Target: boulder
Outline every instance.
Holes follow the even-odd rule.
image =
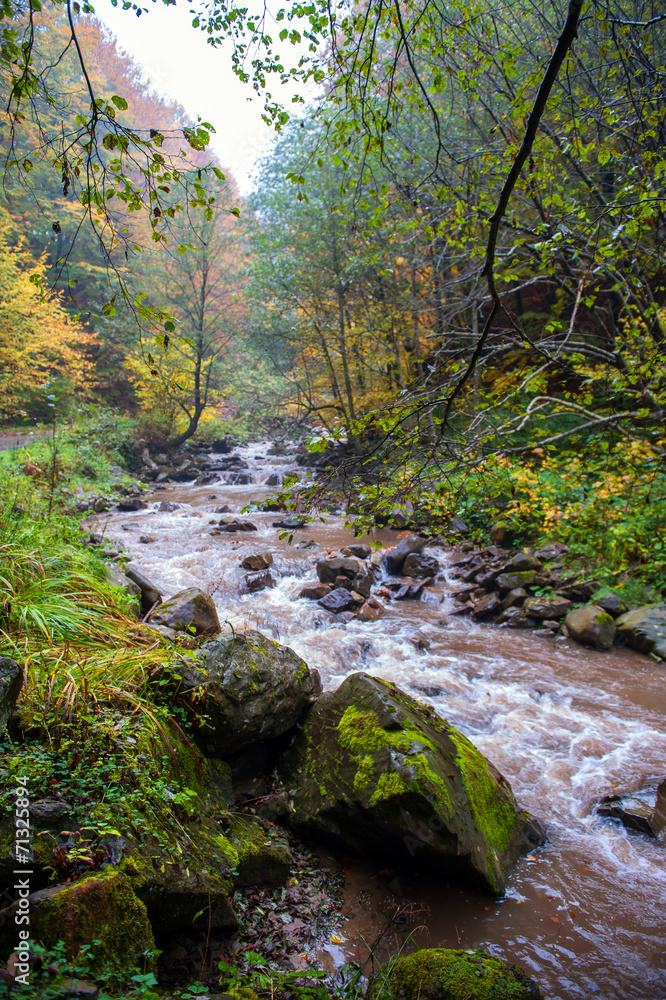
[[[223,637],[204,643],[198,650],[199,664],[171,669],[155,682],[161,686],[172,687],[175,698],[193,711],[196,743],[212,757],[226,758],[254,744],[274,739],[293,728],[305,707],[313,701],[322,689],[319,677],[290,647],[283,646],[254,630]]]
[[[305,527],[307,523],[304,519],[293,516],[288,516],[280,520],[272,523],[272,527],[290,530],[299,529]]]
[[[542,565],[539,559],[530,553],[520,552],[513,556],[511,560],[503,568],[503,572],[520,572],[537,571],[541,569]]]
[[[144,953],[156,949],[153,933],[145,905],[137,898],[128,879],[118,870],[108,868],[72,882],[36,891],[28,896],[31,936],[50,949],[60,940],[64,942],[68,958],[75,958],[82,945],[89,945],[94,940],[94,967],[99,970],[107,966],[123,972],[132,965],[145,965]],[[5,960],[15,945],[16,930],[13,917],[18,908],[18,901],[0,913],[2,949]],[[13,940],[6,940],[8,928]]]
[[[155,536],[149,535],[140,535],[138,541],[142,544],[149,544],[154,543],[158,540]]]
[[[511,628],[532,628],[534,625],[534,620],[529,618],[522,607],[512,606],[502,611],[496,620],[496,624]]]
[[[137,586],[139,587],[141,594],[141,603],[143,612],[146,613],[156,605],[160,604],[162,600],[162,596],[156,586],[138,570],[131,566],[125,567],[125,576]]]
[[[387,551],[385,559],[388,572],[393,575],[401,575],[405,561],[409,555],[420,552],[428,543],[428,539],[414,534],[404,537],[394,548]]]
[[[179,632],[189,632],[197,636],[218,634],[220,630],[220,624],[215,605],[211,597],[198,588],[188,588],[162,603],[150,616],[149,621],[153,624],[165,626]]]
[[[258,592],[264,589],[275,587],[275,580],[268,569],[263,571],[245,575],[245,583],[249,592],[253,593]]]
[[[488,617],[499,613],[502,609],[502,603],[497,594],[491,593],[482,597],[475,602],[473,612],[473,616],[478,619]]]
[[[618,820],[628,829],[645,835],[656,840],[666,825],[666,778],[647,778],[637,790],[628,793],[608,795],[600,799],[596,810],[599,815]]]
[[[396,582],[388,584],[388,588],[391,592],[394,600],[419,600],[423,592],[425,585],[425,581],[421,580],[414,581],[410,578],[405,578],[400,582]]]
[[[579,607],[568,613],[565,622],[566,628],[571,638],[582,644],[588,644],[600,649],[608,649],[612,646],[616,631],[616,626],[611,616],[597,605],[590,604]]]
[[[616,618],[615,624],[620,634],[626,637],[630,646],[638,651],[655,656],[662,659],[666,659],[666,604],[642,606]]]
[[[367,1000],[509,1000],[543,1000],[543,995],[536,984],[521,968],[481,950],[460,950],[433,948],[420,950],[406,957],[399,957],[373,977],[367,991]]]
[[[231,508],[227,504],[215,508],[214,513],[222,514],[231,512]]]
[[[148,508],[148,503],[139,497],[129,497],[117,502],[117,509],[121,511],[136,511]],[[97,510],[96,505],[93,509]]]
[[[235,887],[241,888],[253,885],[283,885],[287,879],[293,860],[286,834],[272,824],[256,817],[238,813],[226,813],[221,816],[221,825],[227,838],[238,853],[233,879]]]
[[[336,614],[347,611],[354,611],[364,604],[364,597],[344,587],[337,587],[318,600],[318,604],[327,611]]]
[[[9,657],[0,656],[0,737],[4,731],[13,711],[20,692],[23,680],[23,672],[19,664]]]
[[[373,622],[378,620],[385,615],[386,609],[382,603],[374,597],[370,597],[361,607],[357,615],[358,620],[364,622]]]
[[[122,588],[131,596],[136,598],[138,603],[141,603],[142,593],[141,589],[136,583],[129,579],[123,571],[116,565],[107,565],[105,568],[106,575],[108,582],[115,586]]]
[[[613,593],[607,593],[600,597],[595,599],[595,603],[615,619],[622,615],[626,614],[628,609],[626,603],[617,595]]]
[[[363,543],[356,543],[345,547],[341,550],[342,556],[350,556],[365,560],[371,555],[371,546]]]
[[[352,584],[352,588],[358,593],[365,597],[369,596],[373,585],[382,574],[378,567],[369,562],[363,562],[361,565],[358,573],[353,577]]]
[[[166,501],[161,501],[157,507],[158,512],[173,512],[179,509],[181,505],[174,502]]]
[[[255,572],[268,569],[273,562],[273,555],[268,551],[249,555],[244,558],[241,564],[242,568],[248,570]]]
[[[229,522],[220,521],[218,531],[231,533],[242,532],[256,531],[257,527],[251,521],[235,519]]]
[[[284,766],[284,779],[291,789],[292,807],[287,823],[302,835],[321,839],[334,849],[423,867],[430,873],[453,875],[499,895],[505,890],[508,869],[534,833],[524,812],[519,810],[507,781],[466,738],[428,708],[386,681],[359,672],[348,676],[337,691],[320,696],[297,733]]]
[[[515,536],[514,530],[507,524],[503,522],[499,522],[491,527],[490,534],[491,540],[497,545],[505,548],[509,548],[514,544]]]
[[[319,560],[316,567],[319,580],[323,583],[335,583],[338,576],[344,576],[351,580],[363,569],[362,561],[352,557],[336,557],[332,558]]]
[[[502,601],[502,608],[505,610],[512,607],[521,607],[528,596],[526,591],[522,588],[516,588],[516,589],[509,591],[504,597]]]
[[[535,571],[517,571],[515,572],[503,572],[497,577],[496,582],[497,588],[502,595],[516,589],[525,588],[532,584],[536,575]]]
[[[559,597],[534,597],[526,600],[523,606],[528,617],[544,620],[553,620],[558,619],[569,613],[572,609],[572,603],[565,598]]]
[[[440,568],[439,561],[433,556],[422,553],[413,552],[406,558],[402,568],[402,574],[413,578],[428,579],[435,577]]]
[[[333,584],[311,583],[302,588],[298,595],[298,599],[303,598],[313,600],[318,600],[328,594],[333,588]]]

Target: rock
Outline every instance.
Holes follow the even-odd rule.
[[[15,707],[21,688],[23,680],[23,671],[17,662],[8,657],[0,656],[0,736],[4,731]]]
[[[307,522],[302,518],[287,516],[281,520],[272,523],[272,527],[290,530],[299,529],[305,527]]]
[[[100,970],[107,967],[124,972],[129,966],[145,964],[144,952],[156,949],[153,933],[145,905],[137,898],[128,879],[118,870],[108,868],[72,882],[36,891],[28,896],[31,935],[49,949],[62,940],[69,958],[75,958],[82,945],[89,945],[95,940],[93,969]],[[18,910],[18,901],[0,913],[0,919],[5,918],[1,937],[5,937],[8,924],[14,925],[13,913]]]
[[[423,592],[425,585],[425,581],[415,581],[410,578],[404,578],[403,582],[390,584],[389,583],[388,588],[392,593],[393,600],[419,600]]]
[[[228,436],[227,437],[219,438],[211,442],[210,449],[213,454],[230,454],[236,446],[232,438]]]
[[[147,535],[140,535],[138,541],[142,544],[150,544],[156,542],[157,538],[155,536]]]
[[[358,620],[365,622],[373,622],[378,620],[385,615],[386,609],[382,603],[374,597],[370,597],[361,607],[357,615]]]
[[[619,820],[627,829],[641,833],[655,840],[666,826],[666,778],[649,778],[644,780],[641,786],[634,792],[604,796],[600,799],[596,810],[599,815]]]
[[[413,534],[404,538],[393,548],[387,551],[385,559],[388,572],[393,575],[401,575],[404,564],[408,556],[414,553],[419,553],[428,543],[428,539]]]
[[[245,583],[250,593],[258,592],[264,589],[275,587],[275,580],[269,570],[263,571],[245,575]]]
[[[280,485],[281,480],[279,474],[273,473],[265,481],[264,485],[268,487],[275,487]]]
[[[235,519],[229,522],[220,521],[218,530],[221,532],[226,532],[230,533],[256,531],[257,527],[251,521]]]
[[[513,556],[510,562],[503,567],[503,572],[520,572],[537,571],[542,568],[542,563],[533,555],[528,553],[520,552]]]
[[[534,620],[528,618],[522,607],[510,607],[505,610],[503,610],[496,620],[496,623],[505,627],[514,628],[532,628],[534,625]]]
[[[363,566],[361,561],[355,558],[350,557],[344,558],[340,557],[328,558],[330,559],[319,560],[316,567],[318,577],[322,583],[335,583],[337,578],[341,576],[347,577],[349,580],[353,580],[359,572],[363,571]]]
[[[432,711],[390,683],[361,672],[348,676],[337,691],[320,696],[297,733],[284,766],[285,779],[292,792],[292,810],[287,823],[300,834],[320,839],[335,849],[420,866],[433,874],[453,875],[500,895],[505,889],[508,869],[520,852],[527,847],[531,828],[524,812],[518,809],[508,783],[468,740]]]
[[[361,595],[342,587],[338,587],[319,599],[318,604],[326,610],[335,614],[358,609],[365,602]]]
[[[117,565],[107,565],[105,569],[108,582],[125,590],[131,596],[137,598],[138,604],[141,604],[142,596],[141,588],[127,577],[123,571]]]
[[[509,591],[504,597],[502,601],[502,608],[505,610],[512,607],[521,607],[528,596],[526,591],[522,588],[516,588],[516,589]]]
[[[253,483],[253,478],[249,473],[232,472],[225,475],[225,482],[229,485],[249,485]]]
[[[129,497],[117,502],[117,509],[121,511],[135,511],[146,508],[148,507],[148,503],[139,497]]]
[[[207,471],[200,474],[195,481],[196,486],[211,485],[221,482],[221,477],[216,471]]]
[[[244,558],[241,564],[242,568],[253,571],[259,571],[268,569],[273,563],[273,557],[271,552],[267,551],[266,552],[249,555]]]
[[[525,600],[523,607],[528,617],[545,620],[548,619],[558,619],[569,613],[572,609],[572,605],[570,601],[565,598],[557,597],[535,597]]]
[[[41,799],[30,804],[30,816],[35,826],[40,827],[48,827],[62,817],[71,813],[73,807],[70,803],[63,799]]]
[[[231,513],[231,508],[227,504],[215,508],[214,513],[218,514]]]
[[[85,464],[80,471],[81,476],[90,480],[93,481],[97,480],[98,475],[95,469],[89,464]]]
[[[341,554],[346,557],[355,557],[362,560],[368,559],[372,552],[370,545],[362,543],[355,543],[341,549]]]
[[[253,629],[243,633],[210,641],[199,647],[199,665],[179,671],[174,666],[161,676],[168,678],[179,701],[193,710],[196,742],[207,753],[215,757],[226,758],[251,745],[273,739],[292,729],[304,709],[322,691],[319,675],[288,647],[282,646]]]
[[[161,512],[172,512],[181,508],[181,505],[174,502],[166,501],[161,501],[157,507],[157,510]]]
[[[381,969],[371,980],[366,995],[368,1000],[509,1000],[543,1000],[543,995],[536,984],[521,968],[481,950],[460,950],[433,948],[418,951],[406,957],[398,957],[386,969]]]
[[[478,619],[479,618],[489,617],[502,611],[502,603],[497,594],[491,593],[484,596],[475,602],[473,612],[473,616]]]
[[[491,539],[495,544],[504,548],[512,548],[515,538],[515,532],[509,525],[504,522],[499,522],[491,527],[490,534]]]
[[[220,625],[215,605],[211,597],[197,588],[188,588],[162,603],[160,607],[151,613],[149,619],[150,623],[165,626],[179,632],[188,632],[197,636],[206,635],[213,635],[220,632]]]
[[[566,616],[565,625],[570,637],[579,643],[592,645],[601,649],[609,649],[612,645],[616,631],[616,627],[611,616],[600,607],[592,604],[583,606],[573,610]]]
[[[524,588],[532,584],[536,575],[534,571],[522,571],[520,572],[503,572],[497,577],[496,584],[499,592],[503,595],[512,590]]]
[[[352,584],[352,588],[358,593],[365,597],[369,596],[373,585],[382,574],[378,567],[369,562],[362,563],[358,573],[353,577]]]
[[[627,613],[627,606],[623,600],[617,595],[613,593],[608,593],[600,597],[595,599],[595,603],[614,618],[616,618]]]
[[[552,543],[544,546],[535,553],[536,557],[543,562],[549,562],[557,558],[567,551],[567,546],[561,543]]]
[[[666,659],[666,604],[643,606],[622,615],[616,620],[615,624],[620,634],[627,637],[630,646],[638,651],[655,656],[662,659]]]
[[[333,584],[316,584],[312,583],[304,586],[298,595],[298,599],[303,598],[313,600],[318,600],[331,592],[333,588]]]
[[[421,553],[413,552],[405,559],[402,569],[402,574],[409,577],[430,579],[436,576],[440,568],[439,562],[435,557]]]
[[[238,852],[238,860],[235,866],[234,885],[240,888],[255,885],[283,885],[288,877],[293,860],[285,833],[269,823],[259,818],[238,813],[227,813],[222,816],[221,825],[227,837]]]
[[[598,587],[598,581],[578,581],[580,582],[570,583],[558,587],[558,594],[567,598],[575,602],[588,602]]]
[[[466,535],[469,531],[469,527],[463,519],[456,515],[454,515],[449,521],[449,530],[455,534]]]
[[[139,587],[141,594],[141,603],[144,614],[157,605],[161,604],[162,600],[162,596],[156,586],[150,581],[138,570],[130,565],[125,568],[125,576],[131,581]]]

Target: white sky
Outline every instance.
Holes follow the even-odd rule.
[[[243,194],[251,190],[250,173],[255,162],[268,149],[274,131],[261,120],[262,100],[254,94],[251,85],[241,83],[231,69],[231,46],[215,49],[207,44],[205,33],[191,27],[192,15],[187,11],[190,5],[166,6],[162,3],[151,4],[148,12],[138,18],[134,12],[112,7],[110,0],[93,0],[96,16],[106,24],[116,36],[121,47],[141,66],[157,92],[178,101],[195,120],[198,115],[217,129],[211,143],[221,163],[235,178]],[[290,92],[285,103],[291,100]]]

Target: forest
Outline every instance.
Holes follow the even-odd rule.
[[[0,996],[342,1000],[580,997],[659,1000],[666,988],[662,928],[648,916],[663,880],[666,792],[663,674],[666,642],[666,16],[654,0],[516,0],[499,8],[485,0],[307,0],[254,9],[230,0],[191,3],[192,25],[263,104],[274,138],[242,189],[210,144],[224,124],[199,120],[157,90],[85,0],[5,0],[0,51],[0,740]],[[485,894],[494,900],[539,900],[524,924],[510,922],[499,902],[483,938]],[[10,878],[30,863],[30,933],[20,937],[22,896]],[[412,866],[443,880],[438,904],[400,873]],[[363,928],[340,929],[365,892],[375,907]],[[596,883],[587,875],[590,850],[611,858]],[[365,889],[356,858],[385,860]],[[31,851],[22,853],[16,818],[25,802]],[[536,926],[572,923],[556,944]],[[150,18],[150,7],[124,0],[125,16]],[[457,904],[448,882],[472,886]],[[543,902],[568,894],[556,917]],[[549,875],[520,874],[543,859]],[[525,698],[549,702],[530,716]],[[625,895],[615,911],[609,883]]]

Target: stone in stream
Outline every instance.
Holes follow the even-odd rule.
[[[605,796],[600,799],[596,811],[601,816],[618,820],[628,829],[645,835],[656,840],[666,825],[666,778],[646,778],[640,788],[632,792]]]
[[[355,557],[362,560],[368,559],[372,552],[370,545],[363,543],[355,543],[341,549],[341,555],[349,557]]]
[[[410,554],[420,552],[427,545],[429,540],[417,535],[413,534],[404,538],[394,547],[386,552],[385,559],[388,572],[393,575],[401,575],[405,561]]]
[[[425,585],[425,581],[421,580],[414,580],[410,578],[405,578],[401,581],[387,584],[387,588],[392,594],[393,600],[419,600],[423,592]]]
[[[141,603],[144,614],[154,607],[162,602],[162,597],[156,586],[137,569],[128,565],[125,569],[125,576],[136,585],[139,587],[141,594]]]
[[[582,644],[591,645],[599,649],[607,650],[612,647],[616,630],[616,626],[611,616],[600,607],[593,604],[588,604],[575,609],[567,614],[565,625],[570,637]]]
[[[135,511],[146,508],[148,507],[148,503],[139,497],[129,497],[122,500],[117,503],[117,509],[121,511]]]
[[[536,575],[535,571],[517,571],[515,572],[503,572],[497,577],[496,582],[497,589],[499,590],[500,594],[504,595],[510,591],[530,586],[534,581]]]
[[[245,583],[250,593],[258,592],[264,589],[275,587],[275,580],[269,570],[264,570],[259,572],[251,573],[245,575]]]
[[[298,834],[318,839],[337,850],[419,866],[434,874],[452,875],[498,895],[505,890],[508,870],[519,854],[544,837],[517,806],[508,783],[466,738],[428,708],[392,684],[361,672],[348,676],[337,691],[321,695],[302,723],[283,766],[284,780],[291,789],[292,809],[287,822]]]
[[[1,736],[13,711],[20,692],[23,680],[23,671],[17,662],[8,657],[0,656],[0,736]]]
[[[229,522],[221,521],[219,523],[218,531],[229,533],[254,531],[258,530],[256,525],[247,520],[235,519]]]
[[[519,967],[479,949],[471,950],[432,948],[418,951],[405,957],[398,956],[389,966],[382,968],[372,977],[366,994],[367,1000],[543,1000],[543,995],[535,982]]]
[[[219,514],[227,513],[231,513],[231,508],[227,504],[215,508],[214,513]]]
[[[294,727],[305,707],[312,703],[321,690],[319,675],[288,647],[279,644],[257,631],[250,630],[204,643],[197,651],[198,663],[177,667],[164,668],[155,682],[159,689],[174,692],[169,697],[193,711],[194,740],[208,755],[224,759],[254,744],[276,739]]]
[[[241,568],[252,571],[259,571],[268,569],[273,563],[273,557],[270,551],[252,554],[245,557],[241,564]]]
[[[281,520],[272,523],[272,527],[293,530],[305,527],[307,522],[302,518],[287,516]]]
[[[497,594],[492,593],[484,595],[474,603],[473,615],[476,619],[489,617],[499,613],[502,609],[502,603]]]
[[[214,635],[220,632],[220,624],[215,605],[211,597],[198,588],[188,588],[165,601],[154,611],[149,616],[149,623],[165,626],[178,632],[187,632],[197,636],[206,635]]]
[[[517,607],[522,606],[528,596],[527,591],[522,588],[517,588],[510,591],[503,597],[502,606],[503,610],[513,607]]]
[[[439,571],[440,567],[439,561],[434,557],[421,552],[413,552],[407,556],[402,568],[402,575],[415,578],[424,579],[434,578]]]
[[[375,597],[370,597],[361,607],[356,617],[359,621],[366,622],[373,622],[378,620],[385,615],[386,609],[382,603]]]
[[[174,502],[168,501],[161,501],[157,507],[158,512],[173,512],[179,509],[182,506]]]
[[[343,587],[338,587],[318,600],[318,604],[327,611],[336,614],[348,611],[353,611],[362,606],[364,602],[364,598],[360,595]]]
[[[298,599],[303,598],[313,600],[318,600],[331,592],[333,588],[333,584],[313,583],[309,583],[302,588],[298,595]]]
[[[620,634],[626,637],[630,646],[639,651],[666,660],[666,604],[645,606],[631,611],[616,619],[615,624]]]
[[[150,535],[140,535],[138,541],[139,543],[144,544],[149,544],[153,543],[157,541],[157,537]]]
[[[572,610],[572,604],[568,599],[559,597],[534,597],[526,600],[523,605],[525,612],[529,617],[544,620],[551,620],[558,619],[562,617]]]
[[[318,578],[323,583],[335,583],[339,576],[347,577],[349,580],[353,580],[363,567],[362,561],[352,557],[334,557],[326,559],[319,560],[316,567]]]

